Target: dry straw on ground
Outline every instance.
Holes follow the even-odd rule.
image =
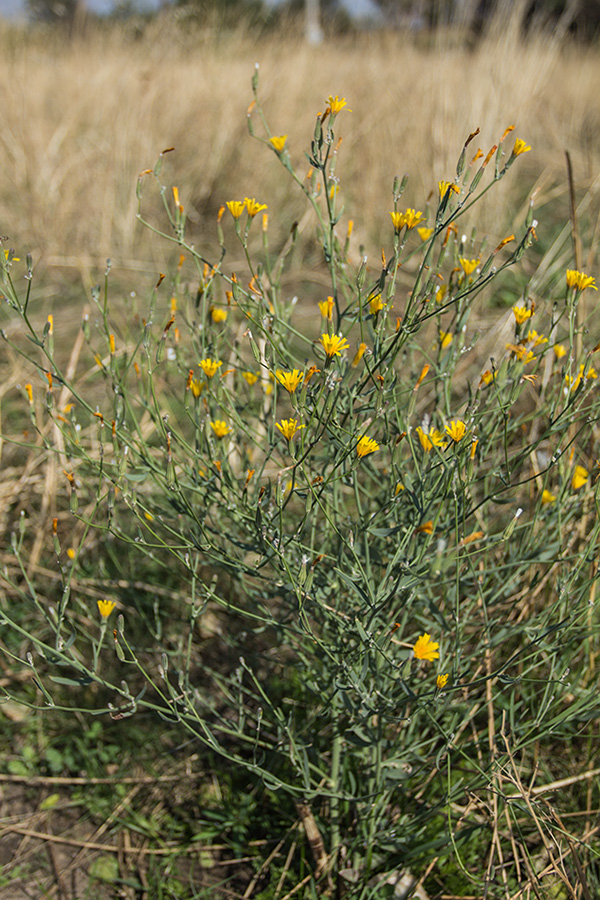
[[[441,178],[451,178],[458,151],[469,132],[481,127],[480,141],[485,153],[510,123],[534,149],[521,164],[521,177],[493,192],[484,223],[494,240],[505,236],[534,182],[540,186],[538,204],[556,184],[565,185],[563,151],[570,148],[579,185],[585,191],[600,171],[600,152],[594,139],[600,125],[597,97],[600,63],[597,50],[562,45],[547,35],[520,40],[517,21],[500,20],[489,36],[470,48],[443,35],[427,37],[403,33],[355,35],[310,48],[302,42],[299,26],[258,39],[231,32],[189,31],[167,19],[149,28],[138,42],[125,35],[94,33],[71,45],[34,35],[17,38],[11,31],[0,35],[0,81],[3,99],[3,121],[0,137],[4,176],[0,188],[0,222],[12,245],[50,265],[70,265],[89,278],[108,256],[135,269],[162,253],[135,224],[135,181],[140,170],[153,165],[160,150],[174,146],[164,178],[175,182],[198,235],[214,229],[214,214],[224,200],[251,195],[290,213],[285,229],[302,208],[272,155],[249,137],[245,125],[254,63],[260,62],[262,94],[274,133],[286,133],[293,161],[300,165],[318,112],[330,91],[347,97],[352,110],[341,128],[344,137],[339,170],[356,224],[356,239],[378,254],[379,235],[387,228],[393,175],[410,173],[406,202],[420,207]]]

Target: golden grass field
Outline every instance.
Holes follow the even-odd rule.
[[[479,143],[486,153],[509,124],[533,147],[492,194],[478,228],[489,229],[490,240],[502,239],[524,216],[524,203],[534,188],[542,227],[546,202],[553,201],[553,218],[569,218],[564,151],[572,153],[578,197],[593,205],[600,185],[600,109],[597,98],[600,58],[597,48],[565,44],[549,35],[532,36],[523,44],[515,21],[499,19],[486,38],[470,49],[457,37],[371,33],[330,39],[317,48],[307,46],[295,21],[262,37],[207,29],[190,31],[167,17],[147,27],[142,38],[117,30],[91,31],[79,41],[5,29],[0,35],[0,82],[2,95],[0,229],[21,256],[30,250],[40,269],[59,267],[52,279],[69,276],[70,282],[94,283],[107,257],[136,273],[160,264],[166,248],[135,223],[137,173],[154,164],[160,150],[175,146],[162,174],[165,185],[177,184],[196,240],[214,234],[216,210],[228,199],[249,195],[269,204],[272,226],[286,229],[304,208],[297,192],[283,174],[274,155],[248,135],[246,124],[254,63],[260,63],[260,91],[273,134],[287,133],[292,160],[302,173],[308,167],[304,157],[317,115],[329,93],[345,96],[352,111],[337,124],[343,138],[338,171],[356,229],[355,239],[376,255],[388,229],[393,175],[410,174],[405,203],[421,209],[440,178],[450,178],[466,135],[480,127]]]

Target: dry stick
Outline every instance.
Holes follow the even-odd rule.
[[[59,455],[59,461],[54,454],[48,454],[45,488],[43,494],[38,526],[28,562],[28,575],[31,576],[35,567],[38,563],[47,534],[47,527],[48,511],[56,496],[57,470],[59,464],[66,468],[67,462],[64,450],[64,441],[58,425],[54,423],[52,428]],[[65,404],[69,391],[66,385],[73,378],[84,341],[83,329],[79,329],[78,335],[75,341],[66,371],[65,382],[58,398],[58,409],[62,408]]]
[[[266,870],[274,858],[278,855],[290,832],[288,832],[278,843],[264,861],[249,883],[242,896],[242,900],[248,900],[251,896],[258,881],[262,875]],[[297,826],[297,822],[292,826],[292,830]]]
[[[550,861],[550,870],[556,874],[570,892],[573,900],[577,900],[577,896],[568,878],[562,869],[561,864],[565,855],[559,845],[555,837],[551,834],[552,840],[559,852],[559,859],[555,859],[552,844],[543,828],[531,802],[531,789],[525,787],[522,782],[504,729],[502,734],[507,754],[510,760],[513,774],[512,779],[520,791],[520,798],[524,800],[543,844]],[[525,859],[528,869],[529,865],[527,854]]]
[[[274,900],[277,900],[282,889],[286,877],[291,865],[297,845],[297,841],[294,839],[290,847],[277,885],[275,891]]]
[[[19,775],[0,773],[0,782],[19,783],[25,783],[30,786],[37,785],[63,785],[67,786],[76,785],[113,784],[130,784],[137,785],[180,782],[196,778],[206,778],[206,773],[183,773],[179,775],[153,777],[149,776],[77,777],[49,776],[48,777]]]
[[[493,815],[493,828],[492,847],[495,846],[500,866],[506,897],[509,898],[509,889],[505,863],[499,831],[498,814],[498,798],[502,792],[502,774],[496,765],[497,752],[493,696],[492,690],[493,682],[492,674],[493,668],[492,655],[488,645],[485,652],[486,674],[486,702],[488,714],[488,736],[493,775],[492,805]],[[490,848],[489,874],[491,874],[493,855],[492,848]],[[486,894],[488,885],[486,883]]]
[[[576,270],[581,271],[583,270],[581,239],[579,234],[576,211],[575,191],[572,165],[569,151],[565,151],[569,192],[570,208],[571,232],[575,265]],[[577,311],[577,343],[576,348],[577,360],[580,361],[582,354],[582,336],[581,329],[586,320],[586,305],[584,297],[584,291],[580,294]]]
[[[560,827],[569,846],[574,865],[577,873],[584,898],[584,900],[592,900],[591,895],[585,874],[575,846],[572,841],[565,827],[558,814],[548,802],[544,801],[551,815]]]
[[[0,836],[9,833],[19,834],[31,838],[79,848],[81,851],[96,850],[111,853],[118,853],[118,847],[113,844],[107,844],[91,841],[64,837],[21,827],[14,825],[3,829]],[[135,847],[123,848],[124,854],[136,854],[146,856],[166,856],[171,855],[176,851],[190,854],[199,852],[204,849],[209,851],[230,849],[228,845],[199,845],[193,844],[183,849],[180,842],[173,842],[173,844],[165,847],[157,848],[141,848]],[[216,861],[213,866],[224,867],[254,860],[253,856]],[[253,845],[267,842],[248,842]],[[309,879],[313,877],[311,872],[307,878]],[[75,863],[71,862],[69,868]]]

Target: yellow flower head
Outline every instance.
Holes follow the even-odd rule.
[[[212,378],[216,373],[218,369],[222,364],[222,362],[218,360],[213,360],[210,358],[205,358],[200,361],[199,365],[202,369],[205,374],[207,378]]]
[[[512,156],[515,157],[531,150],[531,148],[523,139],[517,138],[515,141],[514,147],[512,152]]]
[[[428,432],[424,432],[420,425],[416,429],[421,445],[425,452],[429,453],[434,445],[443,449],[448,445],[443,439],[443,435],[436,428],[429,428]]]
[[[478,266],[480,262],[479,258],[475,259],[459,258],[459,263],[463,270],[465,275],[469,276],[475,271]]]
[[[333,297],[328,297],[326,301],[322,301],[318,302],[318,306],[322,316],[330,321],[332,318],[334,302]]]
[[[321,371],[316,365],[312,365],[309,369],[304,376],[304,385],[308,385],[313,376],[317,374]]]
[[[461,420],[453,420],[446,426],[445,430],[451,439],[457,443],[465,436],[467,430],[465,423]]]
[[[440,201],[444,199],[449,190],[458,194],[461,192],[459,186],[449,181],[441,180],[438,184],[439,195]]]
[[[516,356],[517,360],[526,364],[535,361],[536,358],[532,351],[528,350],[524,344],[520,344],[516,345],[511,343],[506,343],[506,349],[510,350]]]
[[[367,348],[367,345],[361,341],[358,348],[355,356],[352,362],[352,367],[356,367],[362,358]]]
[[[226,205],[232,215],[234,219],[239,219],[243,212],[245,207],[245,201],[227,201]]]
[[[197,377],[193,377],[189,383],[189,386],[195,399],[199,398],[202,391],[204,389],[205,383],[200,381]]]
[[[597,290],[594,277],[586,275],[585,273],[574,270],[567,270],[566,273],[567,288],[574,288],[578,291],[582,291],[589,287]]]
[[[449,676],[448,673],[437,675],[436,682],[436,686],[438,690],[442,690],[446,686]]]
[[[242,376],[250,386],[254,385],[258,379],[258,375],[254,372],[250,371],[242,372]]]
[[[577,465],[574,470],[572,478],[571,485],[573,490],[578,490],[586,484],[589,477],[589,473],[583,466]]]
[[[211,317],[214,323],[218,324],[224,322],[227,318],[228,313],[227,310],[221,308],[213,307],[211,310]]]
[[[558,343],[553,348],[554,354],[557,360],[559,360],[565,356],[567,352],[566,348],[562,344]]]
[[[261,204],[257,202],[254,198],[250,198],[246,197],[244,201],[248,214],[249,218],[254,218],[259,212],[268,208],[266,204]]]
[[[433,534],[434,530],[433,520],[429,520],[419,526],[415,529],[415,533],[421,533],[429,535]]]
[[[343,109],[347,106],[346,98],[339,98],[337,94],[333,97],[334,96],[330,95],[327,99],[327,109],[332,115],[336,115]]]
[[[533,343],[534,347],[536,347],[548,342],[548,339],[542,334],[538,334],[536,330],[530,329],[527,334],[526,339],[529,344]]]
[[[116,604],[115,602],[108,600],[98,600],[97,603],[98,609],[100,614],[103,619],[107,619],[115,608]]]
[[[330,336],[326,334],[322,334],[320,341],[328,359],[330,359],[337,355],[341,355],[341,352],[346,350],[349,348],[349,344],[347,340],[341,336],[335,335]]]
[[[376,315],[379,311],[383,309],[383,304],[380,293],[378,293],[369,300],[369,307],[371,315]]]
[[[356,451],[359,458],[363,457],[378,450],[380,445],[373,439],[365,435],[363,435],[358,441]]]
[[[574,379],[569,375],[565,375],[565,382],[570,386],[570,390],[573,391],[578,388],[582,380],[585,382],[590,379],[597,379],[598,376],[596,370],[591,366],[585,371],[585,365],[581,363],[578,374]]]
[[[550,490],[544,488],[541,499],[542,504],[550,504],[554,503],[556,499],[556,495],[552,494]]]
[[[215,435],[218,439],[222,439],[233,430],[222,420],[215,420],[210,422],[210,425]]]
[[[423,242],[427,241],[433,233],[434,228],[420,227],[417,231]]]
[[[287,135],[269,137],[269,141],[277,153],[280,153],[284,150],[287,138]]]
[[[302,425],[299,425],[297,419],[282,419],[281,422],[276,422],[276,427],[286,439],[288,442],[291,441],[297,431],[306,426]]]
[[[451,345],[453,338],[452,333],[448,333],[441,330],[440,329],[439,334],[440,344],[442,349],[446,349]]]
[[[519,306],[515,305],[512,309],[515,319],[517,325],[522,325],[527,319],[531,318],[533,314],[533,310],[528,308],[524,306]]]
[[[298,385],[302,383],[304,376],[297,368],[290,372],[285,372],[281,370],[276,370],[276,376],[279,383],[291,394],[297,389]]]
[[[404,214],[393,210],[390,214],[395,231],[398,232],[405,226],[409,229],[414,228],[423,218],[423,213],[412,208],[407,208]]]
[[[420,636],[414,645],[413,649],[414,657],[421,660],[432,661],[439,659],[439,651],[438,653],[439,643],[432,641],[430,634],[425,633]]]

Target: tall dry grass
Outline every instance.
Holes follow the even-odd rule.
[[[135,221],[135,185],[138,172],[153,164],[160,150],[174,145],[164,177],[175,182],[201,242],[210,238],[217,208],[227,199],[249,195],[290,212],[289,222],[302,210],[275,160],[245,130],[253,64],[261,63],[261,91],[275,133],[286,132],[293,161],[301,161],[317,113],[330,92],[346,96],[353,111],[343,124],[344,143],[338,170],[356,222],[356,238],[377,254],[387,228],[393,176],[409,172],[411,177],[405,200],[420,207],[439,179],[453,177],[453,162],[466,136],[478,126],[484,153],[511,123],[534,150],[520,161],[520,174],[495,191],[482,221],[492,240],[501,239],[520,213],[530,185],[538,186],[538,206],[552,194],[568,215],[563,150],[570,149],[580,191],[598,190],[600,111],[597,101],[600,61],[598,51],[565,45],[547,35],[532,36],[523,44],[516,19],[501,20],[480,43],[470,49],[442,34],[428,38],[402,33],[373,33],[331,40],[319,47],[307,47],[294,23],[258,39],[240,32],[190,31],[167,17],[134,38],[115,29],[93,32],[77,43],[8,30],[0,35],[0,89],[2,93],[0,227],[20,253],[30,249],[41,265],[73,267],[89,283],[107,256],[133,270],[161,264],[164,248],[144,237]]]

